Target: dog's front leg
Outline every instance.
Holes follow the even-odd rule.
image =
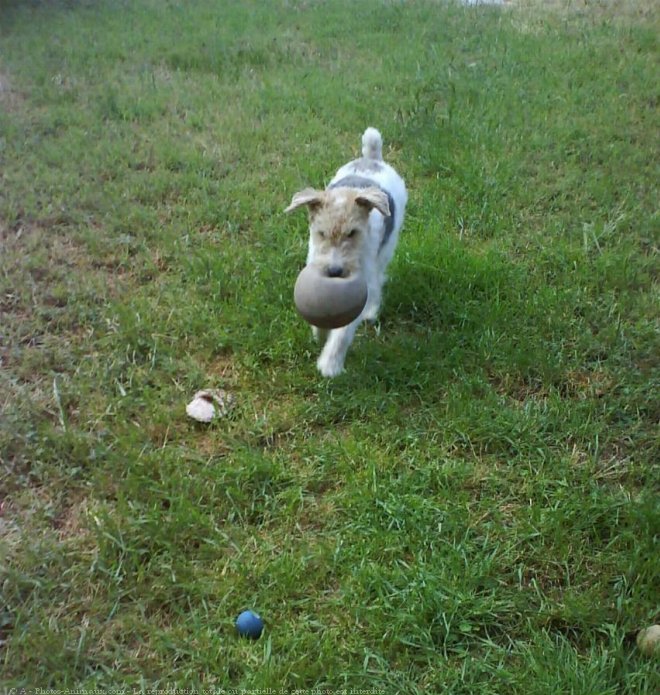
[[[358,318],[350,324],[344,327],[330,331],[327,340],[319,357],[317,362],[317,366],[321,374],[325,377],[333,377],[339,375],[344,369],[345,358],[348,350],[353,340],[356,330],[362,318]]]

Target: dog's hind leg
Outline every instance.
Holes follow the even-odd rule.
[[[362,316],[363,319],[370,322],[375,322],[378,316],[381,304],[382,296],[382,281],[380,278],[376,278],[376,282],[369,286],[369,291],[367,303],[363,311]]]
[[[329,330],[316,327],[317,326],[312,326],[312,331],[313,337],[316,342],[323,342],[327,339],[328,331]]]

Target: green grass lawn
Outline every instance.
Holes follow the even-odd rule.
[[[582,2],[484,9],[428,1],[0,1],[0,659],[4,686],[35,688],[186,687],[302,689],[372,688],[381,693],[652,694],[660,689],[659,663],[635,648],[636,631],[659,620],[658,391],[658,14],[651,3]],[[326,183],[339,165],[359,153],[361,133],[369,124],[382,130],[387,157],[405,178],[410,195],[407,218],[387,285],[380,330],[361,328],[339,379],[323,380],[315,370],[318,347],[292,306],[292,286],[306,256],[306,222],[282,213],[295,190]],[[186,418],[184,405],[204,386],[229,389],[238,401],[229,417],[203,427]],[[267,626],[258,643],[238,639],[232,622],[245,607],[261,613]]]

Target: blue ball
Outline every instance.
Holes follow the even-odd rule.
[[[236,621],[236,627],[240,636],[256,640],[261,636],[263,630],[264,624],[259,615],[250,610],[246,610],[239,615]]]

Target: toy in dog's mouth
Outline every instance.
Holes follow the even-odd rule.
[[[353,274],[346,277],[331,277],[323,273],[315,265],[307,265],[299,274],[294,289],[294,299],[297,310],[308,323],[321,329],[333,329],[347,325],[359,317],[367,302],[368,292],[366,283],[361,275]]]

